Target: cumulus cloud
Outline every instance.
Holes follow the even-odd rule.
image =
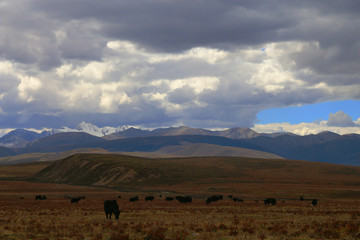
[[[330,113],[327,123],[328,126],[343,127],[353,127],[356,125],[348,114],[343,112],[344,111],[339,111],[335,113]]]
[[[98,125],[119,125],[123,124],[153,126],[184,124],[196,127],[215,127],[252,126],[256,119],[257,112],[267,108],[300,105],[332,100],[351,99],[360,99],[360,83],[359,79],[360,49],[359,36],[360,18],[357,13],[360,8],[360,4],[350,0],[341,2],[341,8],[337,1],[285,1],[281,0],[255,1],[186,0],[176,1],[143,0],[137,1],[114,1],[68,0],[51,2],[43,0],[33,0],[25,3],[19,0],[1,1],[0,52],[0,127],[24,125],[45,124],[49,127],[60,127],[66,123],[76,124],[82,121],[92,122]],[[350,124],[336,115],[329,117],[328,124]]]
[[[360,118],[355,121],[352,120],[350,116],[346,113],[342,111],[339,111],[334,114],[330,113],[327,121],[325,120],[318,121],[307,123],[291,124],[287,122],[279,123],[259,124],[255,124],[252,130],[263,133],[288,132],[293,133],[298,135],[302,135],[317,134],[324,131],[329,131],[337,133],[342,135],[347,134],[355,133],[360,134]]]

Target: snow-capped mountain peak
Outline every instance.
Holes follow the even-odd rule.
[[[81,132],[85,132],[95,136],[101,137],[107,135],[118,132],[123,131],[129,128],[127,125],[116,127],[108,127],[110,126],[101,127],[101,128],[93,124],[89,123],[87,123],[83,121],[76,127],[76,130]]]
[[[114,133],[120,132],[125,130],[129,128],[129,127],[130,126],[126,125],[115,127],[106,126],[104,127],[99,127],[91,123],[89,123],[82,121],[84,122],[79,123],[75,128],[63,127],[59,129],[52,129],[51,134],[59,133],[64,132],[85,132],[94,136],[101,137]]]

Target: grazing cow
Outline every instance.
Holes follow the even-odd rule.
[[[135,197],[131,197],[129,200],[130,202],[134,202],[139,201],[139,197],[137,196],[133,196]]]
[[[44,195],[36,195],[35,198],[35,200],[47,200],[46,196]]]
[[[244,202],[243,199],[242,199],[235,197],[231,199],[235,202]]]
[[[109,219],[111,219],[111,216],[113,212],[115,216],[115,219],[119,219],[119,217],[120,211],[117,203],[116,200],[106,200],[104,203],[104,209],[106,216],[107,220],[109,214]]]
[[[85,196],[80,196],[82,197],[72,197],[70,200],[71,203],[78,203],[81,199],[85,199]]]
[[[317,199],[313,199],[311,203],[312,206],[316,206],[317,204]]]
[[[179,201],[181,203],[188,203],[192,202],[192,197],[190,196],[176,196],[175,199]]]
[[[153,201],[154,200],[154,196],[146,196],[145,199],[145,201]]]
[[[276,199],[274,198],[268,198],[264,200],[264,204],[267,205],[276,205]]]
[[[175,199],[172,197],[166,197],[165,200],[168,201],[173,201]]]
[[[76,198],[71,198],[70,201],[72,203],[78,203],[80,201],[80,197],[74,197]]]
[[[212,195],[212,196],[207,198],[206,201],[206,203],[209,203],[218,201],[223,199],[223,195]]]

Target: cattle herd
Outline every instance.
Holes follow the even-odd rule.
[[[107,218],[111,219],[112,214],[114,214],[116,220],[119,218],[120,212],[119,207],[116,200],[106,200],[104,203],[104,210]],[[188,195],[185,196],[181,196],[171,197],[169,196],[165,197],[165,201],[171,201],[176,200],[181,203],[192,203],[192,197]],[[224,199],[224,195],[213,195],[205,199],[206,204],[208,204],[219,201]],[[64,198],[69,199],[71,203],[78,203],[81,199],[85,199],[85,196],[72,197],[68,195],[65,195]],[[276,205],[276,198],[267,198],[263,201],[265,205]],[[302,201],[311,201],[311,206],[316,206],[319,200],[315,199],[305,199],[301,196],[299,200]],[[227,197],[235,202],[244,202],[244,200],[240,198],[234,197],[231,194]],[[44,195],[36,195],[34,200],[47,200],[47,197]],[[140,200],[139,196],[134,196],[129,198],[129,202],[135,202]],[[156,198],[153,196],[145,196],[144,201],[152,201]],[[116,198],[121,199],[121,195]],[[160,194],[159,196],[161,199],[162,197]],[[255,201],[258,202],[258,200]]]

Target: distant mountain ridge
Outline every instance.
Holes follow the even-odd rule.
[[[60,133],[73,132],[84,132],[97,137],[103,137],[107,140],[112,140],[126,138],[160,136],[196,135],[219,136],[235,139],[250,138],[262,135],[248,128],[233,128],[221,131],[214,131],[203,129],[199,129],[182,126],[178,127],[160,128],[152,130],[147,130],[130,127],[127,125],[116,127],[99,127],[90,123],[82,122],[75,128],[71,128],[65,127],[58,129],[46,130],[39,133],[34,131],[22,129],[17,129],[12,131],[0,138],[0,146],[12,148],[22,148],[32,141],[41,138]]]
[[[53,135],[60,133],[73,132],[82,132],[87,133],[94,136],[100,137],[125,130],[129,128],[127,125],[116,127],[98,127],[92,123],[81,122],[76,128],[72,128],[64,127],[59,129],[45,130],[39,133],[34,131],[23,129],[16,129],[8,133],[0,138],[0,146],[12,148],[22,148],[32,141],[45,137]]]
[[[218,136],[233,139],[253,138],[262,135],[248,128],[231,128],[226,130],[218,131],[207,130],[205,129],[192,128],[184,126],[179,126],[181,127],[160,128],[152,130],[147,130],[137,129],[132,127],[122,131],[120,131],[103,137],[109,140],[138,137],[163,136],[169,136],[190,135],[216,136]]]
[[[87,149],[96,148],[111,152],[134,152],[168,154],[175,156],[199,156],[203,154],[211,156],[242,156],[246,157],[257,156],[264,158],[283,158],[299,160],[317,161],[360,166],[360,134],[354,134],[341,135],[331,132],[324,132],[303,136],[290,133],[260,134],[248,128],[234,128],[216,131],[192,128],[183,126],[150,130],[144,130],[126,126],[115,128],[100,128],[94,125],[82,122],[75,131],[63,128],[61,132],[55,130],[38,133],[22,129],[15,130],[0,138],[0,157],[39,152],[40,153],[60,152],[78,149]]]

